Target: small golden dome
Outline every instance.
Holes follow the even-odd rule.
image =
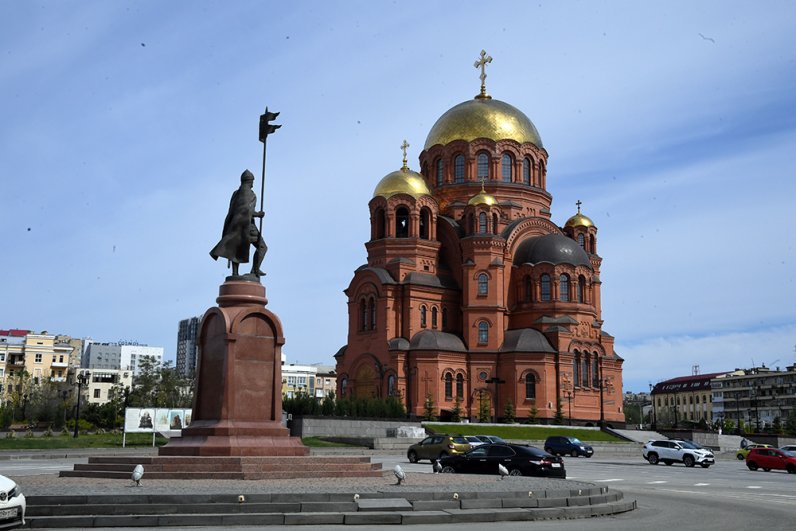
[[[521,143],[529,142],[539,147],[543,147],[539,133],[529,118],[519,110],[511,105],[504,102],[486,97],[478,97],[456,105],[441,116],[431,129],[425,142],[424,151],[437,144],[445,145],[456,140],[472,141],[478,138],[487,138],[494,141],[506,139],[511,139]]]
[[[568,219],[565,225],[565,228],[570,227],[586,227],[586,228],[594,226],[593,222],[590,218],[586,216],[581,213],[580,205],[582,204],[579,199],[576,203],[578,211],[575,215]]]
[[[467,204],[473,206],[482,204],[489,206],[495,205],[498,203],[495,197],[491,195],[486,193],[483,182],[482,181],[481,191],[470,199]]]
[[[379,196],[387,198],[400,193],[406,193],[416,198],[422,195],[431,195],[429,190],[422,175],[405,167],[385,176],[377,185],[374,191],[374,197]]]

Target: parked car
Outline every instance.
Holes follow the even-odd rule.
[[[20,489],[14,481],[0,474],[0,528],[6,529],[25,525],[26,500]]]
[[[746,459],[746,464],[750,471],[755,471],[760,468],[767,472],[773,469],[781,470],[785,470],[790,474],[796,474],[796,456],[795,456],[776,448],[751,448]]]
[[[744,448],[740,448],[737,452],[736,456],[738,460],[745,460],[751,449],[758,448],[773,448],[773,446],[768,444],[758,444],[750,444]]]
[[[534,476],[566,478],[566,473],[563,461],[560,457],[554,456],[536,447],[526,445],[494,443],[477,447],[461,455],[454,455],[442,458],[440,462],[443,473],[499,474],[498,464],[502,464],[511,476]]]
[[[508,442],[498,436],[490,435],[476,435],[476,437],[483,442],[488,444],[491,443],[495,443],[508,444]]]
[[[780,448],[780,450],[781,450],[788,453],[792,453],[796,454],[796,445],[786,445]]]
[[[559,436],[551,436],[546,439],[544,446],[545,451],[554,455],[568,455],[575,457],[582,455],[589,458],[593,455],[594,451],[592,447],[582,442],[577,437]]]
[[[407,456],[410,462],[415,463],[421,459],[427,459],[431,461],[450,455],[457,455],[462,454],[471,449],[471,446],[463,436],[439,435],[434,435],[410,446],[407,452]]]
[[[465,440],[470,444],[471,448],[474,448],[481,445],[486,444],[486,442],[485,442],[476,436],[470,435],[468,436],[464,436]]]
[[[648,442],[643,447],[642,452],[643,458],[653,465],[657,465],[660,461],[670,466],[675,462],[681,462],[687,467],[692,467],[698,464],[703,468],[707,468],[715,463],[715,457],[711,451],[703,448],[697,448],[693,445],[684,441],[664,440],[653,440]]]

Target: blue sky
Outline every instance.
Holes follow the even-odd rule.
[[[577,199],[599,228],[605,329],[617,338],[616,351],[625,358],[625,390],[644,390],[649,382],[689,374],[696,363],[704,373],[764,363],[784,366],[796,362],[796,239],[792,234],[796,161],[796,3],[675,2],[263,2],[84,1],[0,2],[0,168],[3,301],[0,305],[0,328],[18,327],[110,341],[131,340],[165,347],[167,358],[174,358],[178,320],[203,313],[214,301],[227,270],[207,255],[218,239],[230,196],[244,168],[260,174],[261,152],[256,126],[265,106],[280,113],[282,128],[269,140],[264,233],[269,249],[264,265],[270,307],[283,320],[290,362],[332,363],[332,354],[346,342],[347,308],[343,291],[366,256],[369,222],[367,203],[379,178],[401,166],[401,141],[407,138],[412,169],[431,126],[442,113],[479,92],[478,72],[472,65],[483,47],[494,59],[488,70],[488,92],[524,111],[535,124],[549,153],[548,188],[553,195],[553,220],[562,225],[574,212]]]

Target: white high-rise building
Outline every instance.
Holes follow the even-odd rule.
[[[89,344],[84,352],[81,367],[88,369],[110,369],[130,371],[137,377],[140,373],[141,360],[145,357],[150,357],[158,368],[163,364],[164,347],[156,347],[131,343],[94,343]]]

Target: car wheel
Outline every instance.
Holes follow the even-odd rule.
[[[693,467],[695,463],[695,461],[693,457],[689,455],[687,455],[683,457],[683,462],[686,467]]]
[[[787,468],[787,472],[790,474],[796,474],[796,466],[790,465]]]
[[[751,471],[755,471],[759,468],[758,467],[756,463],[752,461],[753,462],[747,462],[747,466]]]
[[[710,463],[701,463],[701,467],[706,469],[710,467]]]
[[[648,456],[648,460],[650,464],[655,465],[657,465],[659,461],[658,455],[654,453],[650,453]]]
[[[572,450],[570,454],[572,458],[573,457],[578,457],[578,451],[576,450]]]
[[[408,459],[410,462],[411,463],[417,463],[418,461],[417,454],[415,451],[411,451],[409,452],[408,453]]]
[[[438,459],[442,460],[441,459],[448,456],[450,455],[446,452],[441,452],[438,458]]]
[[[670,460],[665,460],[663,461],[666,466],[670,466],[674,463]]]
[[[740,454],[737,454],[737,459],[739,460],[743,460],[745,459],[743,455],[743,454],[738,453]]]
[[[441,471],[441,473],[454,473],[457,471],[451,466],[444,466]]]
[[[592,454],[589,454],[585,455],[586,458],[588,458],[592,457]]]
[[[510,476],[522,476],[523,474],[521,470],[517,468],[513,468],[515,469],[511,469],[509,473]]]
[[[553,452],[552,448],[547,447],[546,449],[545,447],[545,452],[546,452],[552,455],[557,455]]]

